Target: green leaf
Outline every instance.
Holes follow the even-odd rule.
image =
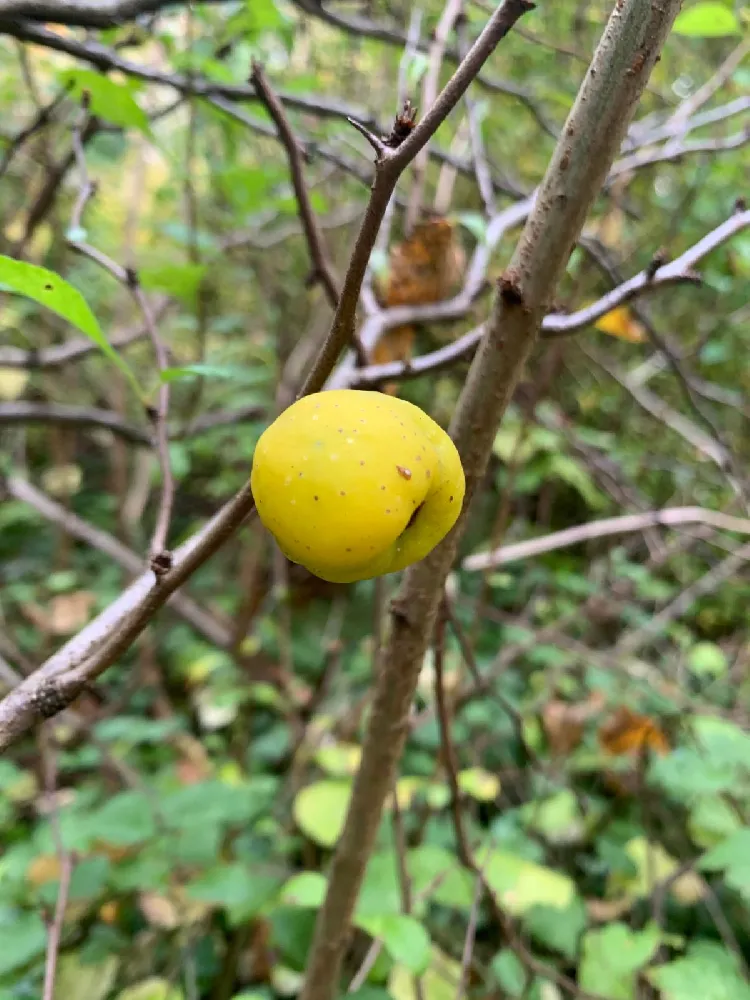
[[[750,865],[750,829],[744,827],[704,855],[700,860],[699,866],[701,870],[712,871],[722,870],[742,862]]]
[[[113,986],[120,963],[119,958],[110,955],[94,963],[84,963],[78,953],[70,953],[59,956],[55,981],[54,1000],[105,1000]]]
[[[639,932],[632,931],[624,923],[612,923],[605,927],[588,932],[583,938],[583,955],[580,968],[579,979],[582,988],[610,1000],[636,1000],[637,974],[650,959],[660,942],[661,931],[655,924],[651,924]],[[705,996],[708,994],[698,992],[693,996]]]
[[[746,900],[750,900],[750,829],[744,828],[739,830],[704,855],[699,866],[702,870],[713,871],[723,871],[725,880],[727,884],[742,894]]]
[[[407,864],[414,892],[419,895],[426,890],[431,890],[430,897],[434,902],[444,906],[467,911],[472,907],[475,891],[475,877],[460,865],[457,858],[446,849],[432,844],[426,844],[408,851]]]
[[[722,37],[741,33],[740,25],[736,14],[731,8],[716,0],[707,0],[682,11],[677,17],[674,23],[673,30],[675,34],[690,37]]]
[[[575,489],[592,509],[598,510],[606,506],[606,499],[596,486],[588,472],[575,460],[565,455],[557,453],[552,456],[550,462],[550,472],[558,477]]]
[[[280,894],[280,902],[290,905],[308,908],[319,908],[325,896],[327,880],[320,872],[302,872],[289,879],[284,886]]]
[[[0,948],[0,976],[21,968],[44,953],[47,941],[46,927],[38,913],[4,913],[0,911],[0,940],[3,944]]]
[[[355,917],[355,923],[373,937],[380,938],[392,958],[417,975],[422,973],[430,962],[431,943],[429,935],[421,923],[413,917],[402,914],[386,914],[381,916]]]
[[[128,379],[138,396],[142,398],[141,390],[134,373],[107,341],[96,318],[81,293],[57,274],[41,267],[0,255],[0,291],[10,291],[24,296],[46,307],[70,323],[96,343],[110,360],[116,364]]]
[[[548,906],[533,906],[522,915],[523,929],[544,946],[560,953],[573,962],[578,954],[579,939],[588,922],[586,907],[580,897],[575,897],[568,908],[563,910]]]
[[[375,853],[370,859],[367,865],[356,907],[357,917],[381,916],[388,913],[400,913],[402,908],[402,898],[398,875],[398,863],[394,852],[388,850]]]
[[[90,838],[99,839],[111,845],[122,846],[129,846],[149,841],[156,834],[156,821],[153,804],[148,797],[137,791],[131,791],[116,795],[99,808],[88,814],[85,823],[85,828]]]
[[[458,787],[468,796],[480,802],[486,802],[493,801],[500,792],[500,781],[496,776],[482,768],[474,767],[458,772]]]
[[[695,675],[708,678],[721,676],[727,672],[728,668],[727,657],[719,646],[711,642],[706,641],[698,643],[692,647],[687,656],[687,667]]]
[[[168,980],[155,977],[151,977],[118,993],[114,1000],[185,1000],[183,990],[171,984]]]
[[[179,718],[156,720],[135,716],[122,715],[103,720],[94,727],[97,738],[105,742],[122,742],[131,746],[142,744],[158,744],[162,742],[168,737],[181,730],[184,724]]]
[[[691,838],[700,846],[707,849],[715,847],[741,827],[741,821],[731,804],[727,802],[725,797],[717,795],[701,796],[691,811],[688,823],[688,828]]]
[[[61,83],[70,85],[73,98],[80,100],[84,92],[88,92],[91,110],[94,115],[118,126],[137,129],[149,138],[152,138],[151,128],[146,114],[134,99],[133,91],[138,87],[131,82],[117,82],[93,70],[83,69],[69,69],[58,73]]]
[[[198,287],[206,272],[206,265],[192,264],[145,267],[138,269],[138,279],[143,288],[162,292],[180,300],[191,306],[195,304]]]
[[[484,867],[485,879],[500,901],[513,915],[521,915],[537,904],[565,910],[576,896],[575,884],[568,876],[505,851],[495,849],[490,845],[482,848],[477,854],[477,863]]]
[[[160,802],[166,821],[171,827],[185,829],[209,821],[217,824],[236,825],[246,825],[256,820],[268,810],[275,794],[276,784],[274,779],[259,778],[235,783],[212,780],[181,788],[162,796]]]
[[[461,964],[436,947],[433,947],[428,965],[421,977],[421,995],[430,1000],[456,1000],[457,990],[461,975]],[[395,1000],[417,1000],[417,994],[413,972],[405,965],[397,963],[392,971],[388,981],[388,991]]]
[[[186,893],[191,899],[218,905],[230,912],[231,923],[237,924],[254,916],[278,893],[280,880],[274,876],[254,874],[250,869],[239,863],[218,866],[187,885]]]
[[[529,828],[540,834],[553,843],[570,843],[580,839],[584,832],[584,822],[578,800],[572,790],[564,789],[549,798],[535,800],[522,807],[520,812],[522,820]]]
[[[342,831],[351,792],[351,782],[342,780],[324,780],[309,785],[300,791],[295,798],[293,810],[295,821],[305,835],[323,847],[334,847]]]
[[[750,1000],[750,987],[737,970],[733,956],[723,946],[707,941],[696,941],[690,947],[686,956],[647,972],[645,977],[660,990],[662,1000],[695,1000],[700,997],[709,1000]]]

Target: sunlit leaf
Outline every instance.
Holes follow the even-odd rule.
[[[637,992],[636,975],[650,959],[660,942],[661,932],[657,925],[651,924],[641,931],[632,931],[626,924],[613,923],[603,928],[590,931],[583,937],[583,955],[580,971],[580,984],[583,989],[609,1000],[636,1000]]]
[[[342,780],[324,780],[306,786],[296,796],[293,809],[295,821],[306,836],[324,847],[334,847],[343,827],[351,791],[351,782]]]
[[[740,34],[740,26],[737,16],[731,7],[715,0],[706,0],[682,11],[677,17],[672,30],[676,34],[691,37],[720,37]]]
[[[139,384],[132,370],[108,342],[96,318],[80,292],[54,272],[42,267],[0,255],[0,292],[7,291],[22,295],[46,307],[70,323],[96,343],[110,360],[114,362],[127,377],[137,394],[141,395]]]
[[[136,86],[131,82],[118,82],[93,70],[77,68],[60,71],[59,76],[61,83],[70,85],[72,96],[78,100],[87,92],[91,112],[98,117],[117,126],[134,128],[151,138],[151,131],[147,115],[137,103],[133,95]]]

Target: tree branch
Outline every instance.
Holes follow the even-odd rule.
[[[27,350],[14,347],[0,347],[0,367],[25,368],[31,370],[53,369],[81,359],[93,353],[99,354],[100,347],[89,338],[78,338],[68,340],[61,344],[43,348]],[[123,348],[144,339],[148,334],[147,328],[143,325],[111,335],[110,343],[113,348]],[[170,303],[166,297],[161,297],[152,303],[154,318],[157,322],[163,317]]]
[[[463,560],[462,568],[469,572],[482,571],[540,555],[597,538],[642,531],[650,527],[698,523],[712,526],[722,530],[750,535],[750,520],[699,507],[679,507],[608,518],[569,528],[543,536],[503,546],[493,551],[478,553]]]
[[[338,282],[327,254],[323,236],[312,207],[304,178],[303,165],[304,149],[295,137],[282,105],[272,89],[260,64],[254,61],[251,80],[261,100],[275,123],[282,143],[287,153],[292,181],[298,206],[298,211],[313,266],[312,278],[320,281],[332,308],[336,308],[339,297]]]
[[[22,401],[0,402],[0,424],[14,424],[47,423],[77,427],[89,427],[108,431],[130,443],[149,447],[153,446],[153,437],[148,431],[126,421],[115,412],[91,407],[70,406],[52,403],[42,403]]]
[[[591,305],[569,314],[548,313],[542,322],[541,338],[548,339],[572,335],[591,325],[608,312],[621,305],[666,286],[686,282],[700,283],[700,277],[694,270],[695,264],[736,235],[750,226],[750,210],[736,213],[670,263],[661,267],[655,272],[648,268],[614,288]],[[472,354],[486,330],[486,324],[481,324],[450,344],[406,362],[393,362],[357,369],[343,364],[331,379],[330,387],[372,387],[386,380],[412,378],[443,369]],[[462,292],[452,300],[432,305],[413,307],[405,306],[379,312],[364,324],[362,342],[369,351],[383,330],[399,324],[453,319],[469,309],[465,302],[478,284],[478,278],[471,275],[467,281]],[[469,269],[478,273],[483,262],[483,258]]]
[[[472,497],[486,470],[497,428],[537,337],[542,318],[590,208],[617,153],[633,113],[680,6],[680,0],[624,0],[614,8],[560,139],[509,267],[500,280],[492,314],[461,396],[451,429],[467,476],[464,509],[454,530],[422,561],[409,568],[393,607],[392,628],[376,683],[359,770],[355,779],[344,827],[331,865],[325,902],[319,912],[301,1000],[328,1000],[335,995],[347,933],[367,862],[373,849],[384,801],[391,788],[408,730],[410,706],[447,577]]]
[[[187,6],[187,0],[0,0],[0,19],[25,17],[36,21],[53,23],[73,27],[96,28],[111,28],[119,26],[146,14],[154,14],[175,6]],[[199,0],[204,5],[223,3],[227,0]]]
[[[66,533],[100,552],[125,570],[128,574],[137,575],[143,571],[143,559],[108,533],[95,527],[62,506],[27,481],[11,475],[4,483],[6,492],[13,498],[30,506],[47,521],[63,529]],[[232,639],[230,629],[204,610],[197,602],[184,594],[174,593],[169,601],[170,608],[210,642],[224,649],[230,648]]]

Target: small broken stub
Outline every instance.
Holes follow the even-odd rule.
[[[410,480],[412,477],[412,473],[410,469],[397,465],[396,468],[399,475],[406,480]]]
[[[498,284],[501,296],[508,305],[523,305],[523,296],[518,283],[518,277],[513,271],[507,270],[498,280]]]

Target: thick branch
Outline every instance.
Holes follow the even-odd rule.
[[[378,676],[359,770],[356,777],[345,823],[331,867],[325,901],[320,911],[301,1000],[329,1000],[336,993],[341,956],[363,875],[375,841],[384,802],[391,788],[408,730],[409,711],[439,603],[471,499],[487,468],[495,433],[535,341],[544,314],[586,216],[615,157],[642,92],[680,6],[680,0],[624,0],[615,7],[565,127],[508,270],[500,281],[491,321],[473,363],[451,428],[462,458],[467,487],[463,513],[455,529],[428,557],[408,570],[394,606],[392,630]]]

